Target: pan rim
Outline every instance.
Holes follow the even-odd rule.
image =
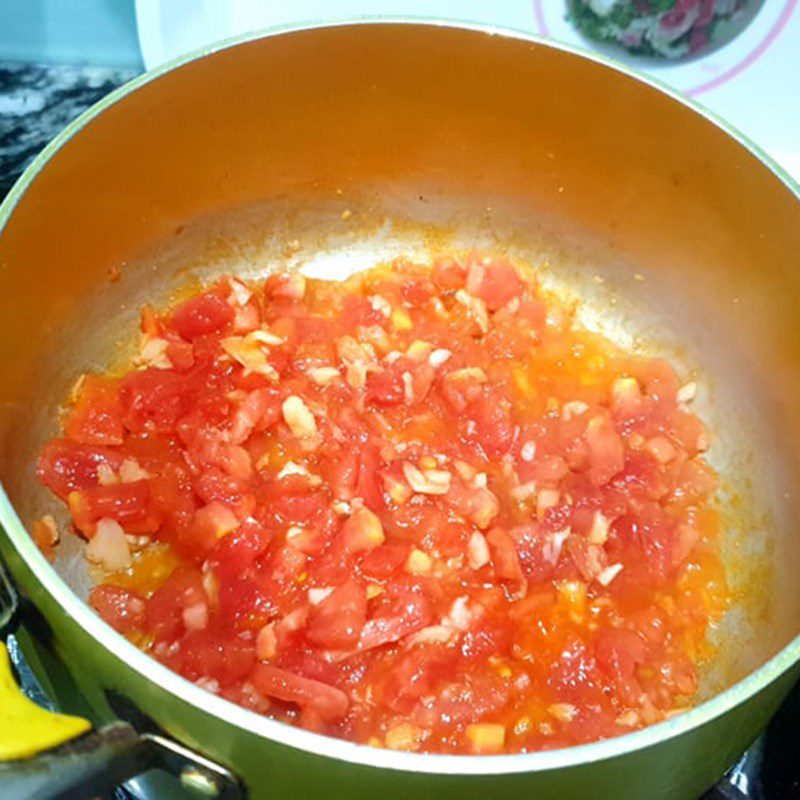
[[[494,775],[542,772],[599,762],[637,752],[702,727],[748,701],[800,662],[800,633],[757,669],[728,688],[672,719],[617,737],[561,749],[522,754],[487,756],[423,754],[385,750],[307,731],[255,713],[196,686],[134,646],[99,617],[70,588],[34,544],[0,482],[0,524],[16,552],[43,588],[90,638],[124,664],[177,699],[249,733],[314,754],[367,767],[436,775]],[[305,33],[332,28],[365,27],[372,25],[396,25],[454,29],[512,39],[564,52],[593,62],[644,83],[705,118],[761,162],[800,202],[800,185],[761,148],[713,112],[649,76],[643,75],[621,62],[586,49],[552,41],[516,28],[436,18],[366,16],[321,22],[311,21],[272,27],[229,38],[198,49],[141,74],[97,102],[67,126],[40,153],[18,179],[0,206],[0,237],[18,203],[39,172],[67,142],[103,111],[159,77],[214,53],[275,36]]]

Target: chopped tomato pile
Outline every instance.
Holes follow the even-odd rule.
[[[727,592],[717,544],[718,517],[711,503],[717,478],[701,456],[708,444],[704,426],[690,410],[696,386],[681,383],[667,362],[624,353],[597,335],[576,329],[570,312],[506,259],[470,256],[423,265],[397,260],[335,284],[282,273],[255,284],[228,277],[164,313],[143,309],[140,355],[125,373],[86,376],[76,385],[61,436],[47,443],[38,462],[38,477],[67,504],[73,525],[88,541],[87,556],[103,572],[89,602],[109,624],[180,675],[238,704],[305,728],[375,746],[431,752],[488,754],[556,748],[610,737],[662,720],[689,705],[697,688],[697,666],[712,655],[706,630],[725,610]],[[38,533],[51,546],[55,524],[49,517]]]

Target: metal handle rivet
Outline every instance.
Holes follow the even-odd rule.
[[[218,783],[212,775],[194,766],[188,766],[181,771],[180,778],[181,784],[188,790],[196,793],[204,797],[213,798],[218,797],[220,792]]]

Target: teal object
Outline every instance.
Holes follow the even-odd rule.
[[[0,60],[96,65],[143,68],[137,34],[134,0],[35,0],[0,0]]]

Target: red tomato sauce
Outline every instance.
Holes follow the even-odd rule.
[[[542,295],[534,280],[502,258],[464,257],[422,265],[397,260],[335,284],[283,273],[254,284],[227,277],[164,313],[143,309],[140,355],[124,373],[85,376],[63,420],[63,435],[45,445],[37,474],[68,506],[71,520],[103,574],[88,601],[109,624],[180,675],[238,704],[304,728],[381,747],[447,753],[513,753],[568,746],[625,733],[663,719],[689,706],[697,688],[697,667],[714,654],[705,636],[729,600],[717,545],[716,476],[702,457],[708,443],[704,426],[690,409],[696,386],[681,383],[668,362],[626,354],[599,336],[578,329],[566,307]],[[38,533],[50,542],[52,519]]]

